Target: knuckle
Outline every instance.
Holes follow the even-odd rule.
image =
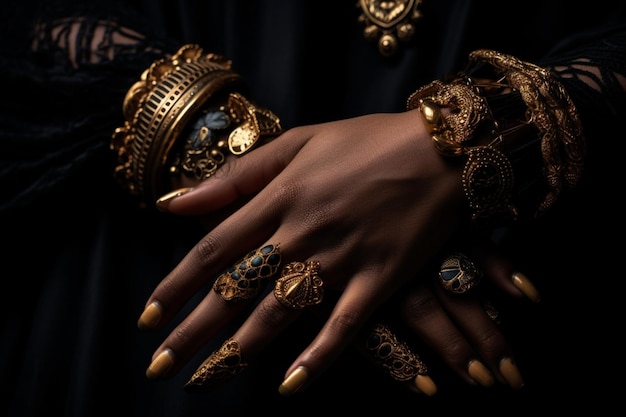
[[[172,338],[177,342],[174,344],[185,346],[190,345],[193,339],[192,331],[189,325],[185,324],[186,323],[182,323],[175,328],[172,334],[171,338]]]
[[[498,329],[494,326],[488,326],[479,333],[477,343],[482,351],[491,354],[495,354],[504,350],[505,343],[502,335]]]
[[[291,313],[283,306],[271,295],[271,298],[259,304],[255,312],[257,316],[257,320],[261,322],[264,326],[275,327],[282,326],[290,317]]]
[[[330,319],[328,323],[330,327],[331,332],[335,334],[344,335],[351,335],[355,333],[358,329],[360,321],[359,322],[358,315],[353,312],[346,311],[342,311],[335,315]]]
[[[442,356],[452,363],[457,362],[464,362],[468,356],[468,346],[466,341],[460,336],[454,335],[450,335],[446,343],[442,347]]]
[[[402,301],[401,308],[404,316],[412,319],[426,317],[434,313],[439,308],[438,301],[434,295],[434,294],[429,291],[423,290],[417,290],[412,292]]]
[[[300,186],[297,182],[293,181],[283,181],[276,185],[273,191],[273,195],[278,201],[287,206],[295,204],[300,194]]]
[[[220,239],[215,237],[212,233],[203,238],[198,242],[194,248],[194,250],[196,253],[196,258],[198,262],[198,269],[203,270],[213,263],[219,256],[221,250]]]

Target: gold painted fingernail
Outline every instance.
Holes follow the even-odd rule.
[[[278,390],[281,395],[286,396],[291,395],[296,392],[304,385],[307,380],[309,375],[307,369],[304,367],[300,366],[293,371],[280,385]]]
[[[194,189],[193,187],[185,187],[187,188],[182,188],[174,190],[160,197],[156,202],[156,206],[158,210],[163,211],[167,213],[170,202],[174,199],[188,193]]]
[[[512,278],[513,284],[533,302],[535,303],[539,302],[541,298],[539,293],[535,287],[532,283],[524,274],[519,272],[512,273]]]
[[[138,328],[143,330],[148,329],[153,329],[158,324],[161,319],[162,315],[162,308],[160,304],[156,301],[154,301],[145,308],[138,320],[137,324]]]
[[[468,364],[468,372],[472,379],[479,383],[481,385],[485,387],[491,387],[494,383],[494,378],[490,371],[486,367],[481,361],[477,360],[470,360]]]
[[[170,349],[165,349],[154,359],[146,371],[146,377],[149,379],[156,379],[166,374],[169,369],[173,366],[174,362],[173,354]]]
[[[415,385],[418,390],[422,393],[430,397],[431,396],[435,395],[437,391],[437,387],[433,380],[427,375],[418,374],[415,379]]]
[[[502,360],[500,364],[500,371],[510,386],[515,389],[519,389],[523,387],[524,383],[523,379],[520,372],[518,368],[515,364],[512,359],[507,357]]]

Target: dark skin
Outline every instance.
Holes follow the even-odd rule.
[[[410,328],[439,352],[442,359],[469,383],[477,383],[468,372],[468,363],[477,359],[501,382],[507,382],[500,372],[501,360],[513,356],[505,338],[478,300],[459,299],[432,285],[432,276],[420,273],[439,256],[465,222],[466,210],[459,169],[449,165],[436,152],[418,110],[395,114],[380,114],[292,129],[252,152],[228,162],[213,176],[192,190],[179,190],[159,202],[160,209],[178,215],[205,216],[241,200],[246,202],[211,229],[170,274],[157,286],[146,305],[157,302],[161,315],[154,328],[167,323],[192,295],[211,282],[224,270],[250,251],[268,244],[280,245],[283,264],[294,261],[318,260],[325,290],[337,296],[326,298],[336,304],[324,306],[329,315],[320,331],[286,371],[286,378],[299,367],[307,369],[308,384],[325,370],[375,316],[375,312],[401,289],[410,289],[402,301],[401,313]],[[163,342],[152,357],[157,363],[159,354],[167,350],[172,362],[164,372],[151,373],[153,377],[167,376],[176,372],[225,325],[244,311],[250,301],[227,303],[216,291],[211,291]],[[302,312],[286,309],[269,293],[232,337],[240,343],[248,360],[297,319]],[[512,266],[500,258],[483,256],[479,261],[491,263],[487,276],[490,283],[507,295],[520,298],[525,296],[511,281]]]

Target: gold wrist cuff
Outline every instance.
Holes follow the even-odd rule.
[[[504,54],[488,50],[478,50],[470,53],[470,63],[491,67],[490,78],[475,78],[465,73],[447,83],[435,81],[419,89],[408,98],[407,109],[419,108],[438,152],[447,157],[467,156],[463,172],[463,187],[468,200],[473,219],[497,220],[501,224],[503,217],[515,220],[521,215],[517,206],[519,194],[528,186],[515,183],[517,174],[523,173],[529,183],[544,182],[536,203],[523,202],[528,206],[534,205],[534,217],[538,217],[551,207],[564,188],[576,185],[582,173],[585,145],[581,124],[575,106],[565,90],[549,70]],[[497,117],[490,103],[507,95],[518,97],[521,104],[519,114],[512,115],[509,108],[505,118]],[[539,164],[533,162],[534,154],[538,155]]]
[[[244,89],[244,82],[240,75],[233,71],[231,61],[215,54],[205,54],[198,45],[190,44],[182,47],[171,57],[158,60],[142,73],[141,77],[128,91],[123,103],[124,125],[116,129],[112,135],[111,148],[118,156],[114,174],[119,183],[140,200],[140,205],[151,204],[161,195],[168,191],[167,175],[173,173],[197,172],[198,158],[206,158],[201,160],[201,179],[207,178],[225,161],[228,154],[240,155],[252,148],[261,135],[280,133],[279,119],[268,110],[255,106],[237,91]],[[192,146],[187,145],[183,155],[179,154],[181,134],[185,132],[190,122],[204,107],[210,105],[219,108],[230,118],[230,135],[228,143],[210,140],[199,141]],[[184,161],[195,165],[181,167]],[[197,154],[189,156],[189,152]]]

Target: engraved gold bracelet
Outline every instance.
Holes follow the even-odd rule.
[[[419,108],[438,152],[447,157],[467,156],[462,175],[463,188],[469,203],[472,220],[482,220],[495,224],[518,219],[521,214],[518,205],[525,204],[533,213],[530,217],[539,217],[554,204],[564,188],[575,186],[581,177],[585,153],[585,142],[580,121],[574,105],[566,91],[549,70],[504,54],[489,50],[476,50],[470,54],[470,66],[484,70],[489,67],[491,78],[478,75],[480,71],[466,72],[446,83],[437,80],[419,89],[408,98],[407,109]],[[519,200],[527,185],[520,180],[525,177],[530,182],[542,182],[540,196],[533,196],[533,202]],[[495,108],[505,101],[509,104],[518,100],[518,110],[506,112]],[[533,164],[533,152],[537,155]]]
[[[110,148],[118,155],[114,174],[119,183],[133,195],[138,197],[141,205],[152,204],[160,196],[169,190],[167,176],[181,174],[192,176],[199,180],[205,179],[214,173],[226,160],[229,155],[238,156],[252,149],[262,136],[276,136],[281,130],[280,121],[271,111],[255,105],[240,92],[246,88],[242,77],[233,71],[231,61],[219,55],[205,53],[197,44],[183,45],[172,57],[159,59],[143,72],[139,80],[128,90],[123,103],[124,124],[113,132]],[[198,132],[193,130],[197,123],[204,124]],[[214,125],[218,136],[209,130]]]

